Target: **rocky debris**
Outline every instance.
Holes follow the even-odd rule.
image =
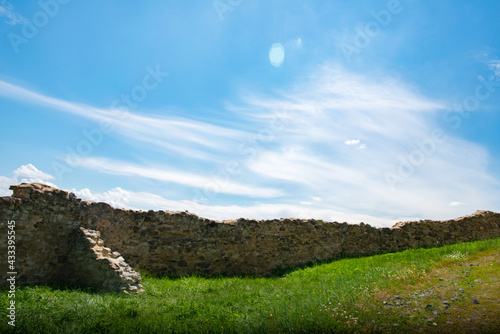
[[[141,276],[133,270],[120,254],[104,246],[104,242],[100,237],[100,232],[80,227],[75,233],[74,247],[68,255],[69,272],[68,282],[80,286],[87,286],[97,290],[131,293],[143,292],[144,288],[141,284]]]
[[[475,298],[471,298],[471,302],[475,304],[480,304],[480,302]]]

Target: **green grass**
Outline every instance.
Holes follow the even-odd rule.
[[[405,307],[391,306],[393,294],[409,295],[429,289],[438,282],[437,274],[445,277],[450,293],[461,284],[468,284],[452,277],[452,271],[465,261],[471,261],[500,250],[500,238],[436,248],[409,250],[403,252],[360,258],[344,259],[293,271],[282,277],[266,278],[232,277],[220,278],[187,277],[175,279],[143,275],[144,294],[133,296],[77,290],[64,290],[48,287],[25,287],[16,292],[17,317],[15,329],[7,325],[6,309],[8,304],[7,290],[0,290],[0,332],[5,333],[233,333],[285,333],[410,332],[421,326],[436,326],[431,323],[449,321],[444,318],[429,322],[423,318],[428,312],[409,297]],[[473,274],[487,282],[491,277],[498,282],[499,262],[497,257],[492,265],[478,266]],[[457,308],[457,312],[469,312],[465,296],[463,308],[459,300],[452,306]],[[493,308],[485,311],[497,316],[498,309]],[[425,303],[431,302],[435,304],[439,302],[425,299]],[[493,299],[491,304],[498,303],[498,299]]]

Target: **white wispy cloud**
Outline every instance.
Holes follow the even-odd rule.
[[[114,126],[114,131],[124,138],[132,139],[132,143],[144,147],[146,143],[149,148],[156,148],[164,152],[167,150],[176,154],[202,160],[217,161],[221,156],[234,149],[235,142],[242,141],[244,137],[250,134],[242,131],[185,118],[170,116],[145,116],[111,108],[99,108],[87,105],[63,100],[44,95],[4,81],[0,81],[0,96],[11,99],[16,99],[28,103],[39,105],[95,121],[97,130],[102,123]],[[167,110],[162,114],[170,114]]]
[[[453,202],[449,203],[449,206],[453,207],[457,207],[467,205],[466,203],[460,202]]]
[[[343,142],[347,145],[355,145],[360,143],[360,140],[358,139],[354,139],[345,141]]]
[[[12,185],[17,184],[17,181],[16,181],[11,178],[3,176],[0,176],[0,196],[8,196],[12,194],[12,191],[8,188]]]
[[[41,183],[49,185],[57,188],[56,185],[49,181],[55,178],[51,175],[43,172],[39,170],[31,164],[26,164],[28,165],[23,165],[13,171],[13,177],[0,176],[0,196],[7,196],[12,194],[12,191],[8,189],[12,185],[16,185],[22,183]]]
[[[93,158],[90,157],[82,159],[80,166],[86,168],[98,171],[102,173],[135,177],[140,177],[202,189],[206,187],[214,187],[218,193],[253,197],[269,198],[282,196],[283,192],[276,189],[242,184],[238,182],[234,182],[228,181],[222,184],[220,180],[202,175],[175,170],[171,166],[151,167],[143,166],[120,161],[101,158]]]
[[[12,25],[21,24],[26,22],[27,20],[21,15],[15,12],[12,4],[5,0],[0,0],[0,17],[4,17],[7,24]]]
[[[470,57],[476,61],[480,62],[486,65],[492,73],[491,78],[495,80],[500,80],[500,60],[496,54],[495,55],[495,50],[489,47],[484,47],[483,49],[474,51],[470,53]]]
[[[367,76],[356,75],[334,67],[324,67],[308,81],[301,82],[289,90],[270,97],[249,94],[235,110],[244,110],[247,115],[255,114],[255,122],[261,122],[278,110],[285,110],[290,120],[280,137],[276,138],[272,148],[262,148],[257,158],[248,162],[248,169],[269,179],[269,185],[285,181],[290,186],[289,193],[322,193],[324,208],[333,208],[337,211],[350,211],[355,210],[375,216],[398,217],[429,217],[438,219],[449,218],[469,213],[470,208],[481,208],[500,209],[494,199],[500,196],[499,182],[488,172],[489,154],[483,147],[446,134],[443,139],[435,142],[433,134],[439,127],[436,121],[438,112],[448,109],[447,104],[431,100],[418,93],[416,89],[390,77],[374,80]],[[400,176],[402,161],[413,160],[416,156],[421,157],[409,173],[403,173],[396,187],[392,188],[387,180],[387,172]],[[449,205],[458,193],[463,194],[463,201],[471,204],[467,207]],[[370,151],[356,139],[344,140],[352,137],[363,138],[370,142]],[[347,150],[351,145],[358,145],[359,151]],[[421,146],[428,145],[423,153]]]
[[[33,179],[46,180],[50,180],[54,179],[54,177],[37,169],[36,167],[31,164],[26,164],[28,165],[23,165],[14,171],[14,177],[18,178],[19,179]]]
[[[488,66],[488,67],[494,74],[496,78],[496,79],[500,79],[500,60],[498,59],[491,59],[486,62]]]

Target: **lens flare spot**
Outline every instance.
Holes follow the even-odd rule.
[[[279,67],[283,64],[285,56],[285,49],[281,43],[274,43],[271,47],[269,53],[269,59],[272,66]]]

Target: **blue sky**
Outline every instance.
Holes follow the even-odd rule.
[[[420,218],[444,219],[469,214],[479,209],[500,211],[500,40],[499,1],[261,1],[236,0],[119,2],[54,0],[30,1],[0,1],[0,95],[1,133],[0,195],[10,195],[9,185],[25,182],[44,182],[76,193],[79,197],[134,209],[188,210],[213,219],[300,217],[388,226],[397,221]]]

